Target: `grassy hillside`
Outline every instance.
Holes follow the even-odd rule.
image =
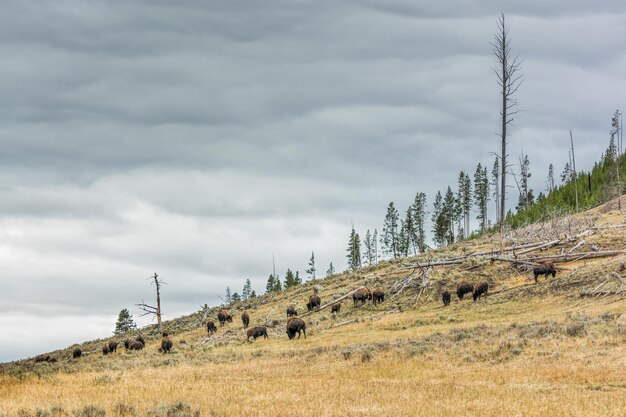
[[[0,365],[0,416],[347,416],[413,416],[417,415],[466,416],[626,416],[626,298],[623,294],[582,298],[579,291],[590,288],[619,289],[618,279],[606,278],[613,271],[625,278],[626,255],[585,259],[583,253],[626,249],[626,215],[606,204],[579,215],[511,231],[505,238],[507,247],[560,238],[562,244],[522,254],[522,249],[504,256],[537,259],[569,252],[580,255],[569,261],[557,264],[557,278],[540,277],[536,286],[527,265],[492,260],[486,252],[499,247],[500,236],[494,235],[458,244],[406,260],[384,262],[362,270],[317,281],[323,305],[361,286],[387,288],[387,298],[382,305],[353,307],[351,298],[344,300],[340,314],[332,315],[328,308],[305,317],[308,339],[288,340],[285,331],[286,307],[293,303],[302,312],[314,285],[310,283],[228,307],[235,319],[210,337],[198,312],[164,324],[175,344],[170,355],[158,353],[160,334],[153,328],[143,330],[148,335],[146,349],[135,353],[123,350],[105,357],[99,352],[105,340],[87,342],[52,353],[58,363],[38,363],[28,360]],[[443,308],[440,298],[442,288],[452,288],[461,279],[476,283],[483,280],[490,284],[490,294],[479,301],[453,299],[451,305]],[[244,308],[250,312],[252,325],[269,325],[269,339],[246,342],[239,315]],[[454,259],[474,253],[452,265],[430,268],[429,283],[420,295],[420,272],[405,268],[406,264],[425,263]],[[412,272],[416,279],[400,293],[388,293],[399,280],[406,279]],[[81,359],[71,359],[71,351],[78,345],[87,353]],[[217,321],[214,310],[209,318]]]

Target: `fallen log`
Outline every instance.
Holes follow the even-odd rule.
[[[584,290],[580,292],[580,297],[591,296],[598,296],[619,295],[626,295],[626,290],[610,291],[611,290],[599,291],[592,291]]]
[[[534,261],[539,263],[549,261],[567,262],[573,260],[589,259],[606,257],[615,256],[623,254],[626,254],[626,250],[613,250],[612,251],[608,251],[588,252],[567,254],[559,255],[545,256],[537,258],[533,258]]]

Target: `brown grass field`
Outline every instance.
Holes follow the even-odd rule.
[[[154,416],[158,417],[219,416],[626,416],[626,297],[619,295],[580,298],[580,290],[597,286],[609,272],[619,271],[626,255],[560,264],[556,278],[540,278],[539,285],[532,285],[532,274],[504,263],[481,263],[432,269],[432,287],[417,305],[414,286],[376,307],[370,304],[356,308],[346,299],[338,316],[324,310],[306,317],[308,339],[287,340],[284,326],[286,305],[294,302],[301,311],[313,285],[308,283],[282,293],[231,306],[235,320],[210,337],[197,313],[164,324],[175,342],[173,353],[165,355],[158,352],[160,337],[154,328],[143,331],[149,336],[146,349],[137,353],[121,350],[105,357],[98,351],[104,340],[86,342],[80,345],[87,354],[79,360],[71,359],[72,347],[51,354],[60,360],[56,363],[35,363],[29,360],[0,365],[0,416]],[[384,262],[374,267],[317,281],[324,303],[361,285],[390,287],[395,280],[408,276],[400,262]],[[438,295],[442,286],[451,287],[460,279],[489,281],[491,294],[479,301],[453,299],[451,306],[443,308]],[[596,243],[604,249],[625,249],[626,229],[605,229],[585,238],[588,244]],[[251,315],[251,324],[269,324],[269,339],[246,342],[238,311],[246,307]],[[495,247],[495,238],[465,242],[430,254],[431,259],[445,259],[466,251]],[[602,206],[584,215],[596,225],[622,225],[626,216]],[[559,253],[563,248],[553,248],[551,253]]]

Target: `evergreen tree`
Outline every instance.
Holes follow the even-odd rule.
[[[403,224],[405,231],[405,237],[406,241],[405,246],[405,257],[412,251],[414,256],[417,254],[418,246],[418,233],[417,228],[415,222],[415,217],[413,211],[413,206],[410,206],[407,210],[405,219]]]
[[[119,314],[115,326],[114,334],[118,335],[132,330],[136,329],[137,327],[135,323],[131,314],[130,314],[128,309],[122,309]]]
[[[458,211],[463,220],[463,233],[459,236],[459,240],[465,237],[469,234],[470,224],[470,212],[472,199],[471,182],[469,175],[461,171],[458,178],[458,187],[459,187],[457,196],[458,202]]]
[[[532,195],[532,190],[529,190],[528,181],[531,175],[529,168],[529,162],[528,155],[524,155],[523,152],[519,160],[520,164],[520,180],[518,184],[519,191],[519,195],[518,204],[516,208],[518,212],[529,209],[532,202],[530,198]]]
[[[229,286],[227,286],[225,294],[225,301],[226,303],[230,303],[232,301],[231,292]]]
[[[398,211],[395,208],[393,202],[390,202],[385,219],[382,231],[381,240],[382,248],[384,253],[391,255],[395,258],[399,257],[398,249],[399,217]]]
[[[500,210],[499,206],[500,202],[500,185],[499,181],[500,171],[499,164],[499,160],[496,156],[491,172],[492,180],[491,186],[492,184],[494,191],[494,195],[496,215],[496,223],[500,224],[499,223]]]
[[[297,285],[297,283],[295,279],[295,275],[293,273],[289,268],[286,273],[284,283],[284,287],[285,289],[290,288],[296,285]]]
[[[266,294],[269,293],[274,292],[275,290],[276,284],[275,282],[276,280],[273,274],[270,274],[266,285]]]
[[[257,297],[257,295],[255,291],[256,290],[252,290],[252,291],[249,298],[253,298]]]
[[[373,246],[372,237],[369,229],[368,229],[365,236],[364,243],[365,252],[364,257],[364,262],[368,265],[372,265],[374,262],[374,250]]]
[[[489,180],[487,174],[487,167],[483,168],[480,162],[477,166],[474,176],[474,202],[478,210],[478,214],[476,218],[480,221],[481,232],[484,233],[487,228],[487,205],[489,194]]]
[[[404,220],[401,220],[401,224],[398,235],[397,242],[397,250],[399,257],[408,257],[409,243],[406,225]]]
[[[315,259],[314,252],[312,252],[312,254],[308,264],[309,264],[309,270],[308,268],[305,272],[310,275],[308,276],[313,280],[317,279],[316,278],[315,274],[316,270],[315,265]]]
[[[442,201],[443,199],[440,191],[438,191],[436,195],[433,204],[433,212],[431,217],[431,221],[433,226],[433,241],[439,246],[443,246],[445,243],[445,238],[447,227],[445,219],[442,215]]]
[[[562,182],[565,183],[569,182],[572,176],[573,171],[572,170],[569,162],[566,162],[565,166],[562,172],[560,177]]]
[[[446,244],[450,244],[454,243],[455,239],[454,228],[454,222],[458,219],[459,215],[458,203],[450,186],[448,186],[445,196],[442,203],[442,211],[444,215],[446,222],[447,229],[446,238]]]
[[[355,230],[353,226],[350,234],[349,241],[347,250],[348,268],[353,271],[361,267],[360,241],[359,235]]]
[[[231,299],[232,302],[238,302],[242,300],[241,296],[236,292],[232,294]]]
[[[417,193],[412,207],[413,222],[415,230],[416,236],[415,242],[420,253],[424,253],[426,249],[425,223],[426,209],[426,197],[425,193]]]
[[[378,233],[376,227],[375,229],[372,238],[373,250],[374,258],[374,263],[377,263],[378,261]]]
[[[335,269],[331,261],[329,267],[326,272],[326,277],[328,277],[335,274]]]
[[[276,275],[274,283],[274,290],[275,292],[279,292],[283,290],[283,288],[281,282],[281,281],[278,275]]]
[[[552,163],[549,166],[547,181],[547,183],[548,193],[552,192],[555,188],[554,171],[554,167]]]
[[[250,297],[252,291],[250,279],[247,279],[244,285],[242,292],[242,299],[246,300],[247,299]]]

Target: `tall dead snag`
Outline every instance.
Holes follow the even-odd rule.
[[[160,279],[157,273],[154,273],[154,275],[146,279],[148,280],[152,280],[156,288],[156,306],[147,305],[142,299],[142,303],[136,305],[145,313],[140,315],[142,317],[148,315],[152,315],[156,317],[159,330],[161,329],[161,316],[160,293],[160,286],[166,283]]]
[[[501,14],[497,24],[497,31],[491,44],[493,53],[497,59],[497,66],[492,69],[496,75],[501,94],[501,130],[500,134],[501,142],[501,154],[499,155],[501,162],[500,213],[499,217],[501,240],[501,252],[504,248],[505,201],[506,189],[507,157],[506,149],[507,141],[507,127],[514,121],[513,117],[519,110],[513,110],[517,104],[517,100],[513,97],[521,84],[523,75],[518,73],[521,69],[521,63],[518,59],[519,55],[512,56],[509,34],[509,27],[506,26],[504,14]]]

